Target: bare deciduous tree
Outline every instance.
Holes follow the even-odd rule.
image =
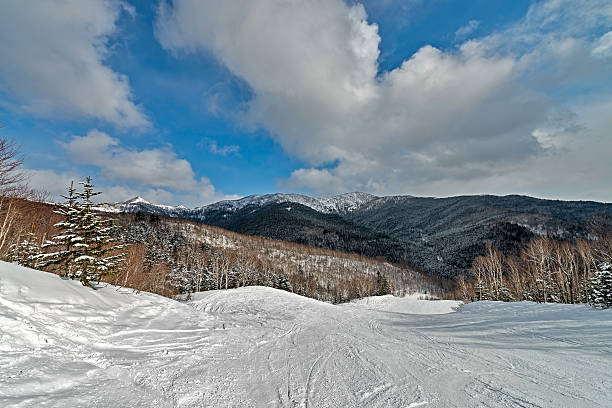
[[[22,169],[23,159],[16,144],[5,137],[0,137],[0,195],[5,196],[13,196],[18,195],[23,192],[26,180],[26,176]]]

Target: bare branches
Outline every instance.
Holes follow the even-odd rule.
[[[5,196],[21,196],[24,192],[26,182],[27,178],[25,174],[21,169],[23,162],[23,157],[20,155],[18,146],[12,141],[4,137],[0,137],[0,195]]]
[[[609,265],[612,258],[612,234],[607,230],[601,229],[595,239],[590,240],[560,241],[544,237],[536,237],[526,245],[518,256],[505,256],[489,246],[486,254],[475,259],[472,266],[473,279],[469,281],[459,280],[453,295],[466,300],[485,300],[520,301],[525,300],[545,303],[549,302],[575,304],[591,302],[594,287],[592,281],[594,274],[601,269],[603,265]]]

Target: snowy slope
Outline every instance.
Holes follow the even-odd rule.
[[[108,286],[94,291],[52,275],[0,262],[0,407],[163,407],[242,406],[353,407],[608,407],[612,405],[612,313],[579,306],[484,302],[463,306],[456,313],[432,314],[452,311],[460,305],[456,302],[422,301],[415,299],[372,298],[338,307],[268,288],[256,287],[200,293],[190,303],[180,303],[154,295]]]

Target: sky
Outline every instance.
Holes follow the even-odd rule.
[[[124,201],[138,195],[158,204],[195,206],[252,194],[298,192],[322,197],[358,190],[378,195],[404,194],[441,197],[464,194],[521,194],[558,199],[612,201],[612,3],[608,0],[361,0],[164,0],[160,1],[112,0],[9,0],[0,2],[0,134],[19,143],[31,184],[58,199],[71,181],[91,176],[106,202]]]

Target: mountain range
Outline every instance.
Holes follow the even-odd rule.
[[[365,193],[355,192],[327,198],[319,198],[298,194],[277,194],[255,195],[236,200],[227,200],[196,208],[177,207],[153,204],[139,197],[120,203],[99,205],[98,210],[108,212],[134,212],[185,219],[219,227],[244,234],[259,236],[387,259],[392,262],[407,264],[439,277],[452,278],[461,273],[467,273],[474,258],[484,253],[489,242],[505,253],[515,253],[534,236],[543,235],[560,239],[588,238],[593,222],[611,222],[612,204],[584,201],[570,201],[548,200],[516,195],[502,196],[485,195],[442,198],[403,196],[390,196],[380,197]]]

